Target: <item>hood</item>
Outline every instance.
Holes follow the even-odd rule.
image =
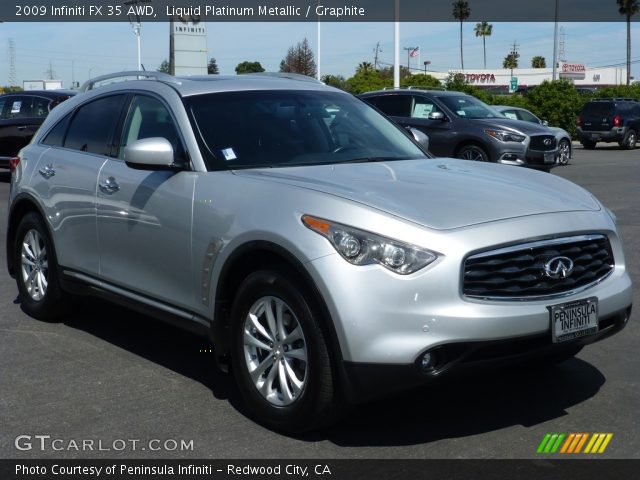
[[[347,199],[433,229],[450,229],[510,218],[557,212],[582,211],[598,211],[601,207],[590,194],[579,186],[553,175],[518,167],[439,158],[375,163],[361,163],[281,168],[236,170],[236,175],[292,185]]]
[[[518,131],[528,135],[542,135],[551,133],[548,128],[542,125],[530,122],[519,120],[510,119],[505,117],[504,118],[468,119],[468,121],[478,124],[482,124],[486,125],[486,128],[504,128]]]

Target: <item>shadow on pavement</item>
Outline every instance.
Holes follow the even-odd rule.
[[[509,368],[470,374],[461,374],[442,380],[427,387],[393,396],[388,399],[360,405],[335,427],[321,432],[293,436],[299,440],[312,442],[326,440],[341,446],[395,446],[427,443],[447,438],[459,438],[497,430],[514,425],[531,426],[567,415],[567,409],[594,396],[605,382],[605,377],[593,365],[575,358],[560,365],[543,370]],[[215,398],[227,401],[242,414],[247,414],[238,400],[231,376],[219,373],[215,367],[213,353],[201,353],[199,350],[212,348],[207,339],[180,330],[158,321],[101,301],[81,298],[79,311],[97,312],[88,317],[75,313],[64,324],[85,331],[101,339],[194,380],[210,388]]]

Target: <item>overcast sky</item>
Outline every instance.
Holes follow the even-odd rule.
[[[122,70],[134,70],[137,64],[136,42],[129,23],[0,23],[0,44],[4,54],[0,66],[0,85],[9,84],[9,38],[15,44],[15,67],[18,86],[25,80],[45,78],[50,63],[65,87],[69,88],[72,78],[82,83],[90,75],[95,76]],[[316,23],[207,23],[209,56],[216,59],[222,74],[234,74],[234,67],[241,61],[259,61],[267,71],[276,71],[289,46],[308,38],[312,48],[316,48]],[[380,60],[390,64],[393,60],[393,23],[323,23],[321,29],[321,74],[339,74],[349,78],[361,61],[373,62],[376,43],[380,41]],[[624,64],[626,60],[626,24],[622,21],[614,23],[564,23],[566,59],[571,62],[585,63],[589,66]],[[493,35],[487,38],[487,68],[500,68],[514,40],[519,45],[520,67],[529,67],[533,56],[545,56],[550,67],[553,53],[553,23],[494,23]],[[430,60],[429,69],[440,71],[459,68],[459,23],[402,23],[401,28],[401,47],[421,47],[420,62]],[[169,55],[169,23],[145,23],[142,29],[142,62],[148,70],[155,70]],[[474,23],[465,23],[463,28],[465,64],[466,70],[481,69],[483,65],[482,39],[474,36]],[[632,26],[632,64],[632,75],[640,80],[640,24],[636,21]],[[406,52],[402,51],[401,62],[406,65]],[[414,58],[412,67],[418,67],[418,58]]]

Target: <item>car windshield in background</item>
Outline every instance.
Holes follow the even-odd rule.
[[[429,158],[400,129],[366,104],[348,95],[334,92],[277,90],[267,91],[214,93],[189,97],[184,101],[204,145],[203,154],[210,170],[291,166]]]
[[[447,106],[453,113],[462,118],[476,119],[491,118],[505,118],[502,114],[491,108],[487,105],[473,97],[460,95],[462,96],[445,96],[439,97],[439,100]]]

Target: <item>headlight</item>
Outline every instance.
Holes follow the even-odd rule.
[[[510,131],[502,130],[484,129],[485,133],[503,142],[519,142],[517,143],[523,142],[526,138],[526,136],[514,133]]]
[[[362,266],[362,265],[379,264],[396,273],[406,275],[413,273],[425,267],[437,259],[436,253],[401,242],[347,226],[304,214],[301,219],[304,225],[328,239],[339,254],[347,261],[352,264]]]

